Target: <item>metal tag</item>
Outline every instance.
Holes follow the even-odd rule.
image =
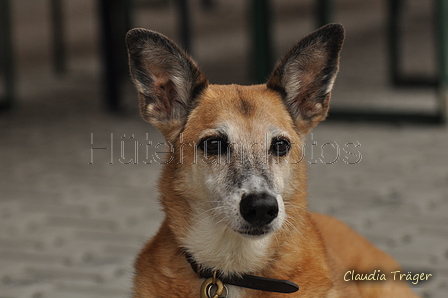
[[[217,278],[209,277],[211,278],[206,279],[202,284],[200,292],[200,298],[220,298],[223,296],[221,296],[224,292],[225,287],[221,280]],[[211,296],[211,289],[213,285],[216,285],[216,289],[215,293]],[[227,296],[227,291],[226,290],[226,295],[223,297]]]

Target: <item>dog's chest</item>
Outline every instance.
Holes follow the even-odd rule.
[[[227,298],[242,298],[246,296],[246,291],[244,288],[233,286],[226,286],[228,290],[228,293]]]

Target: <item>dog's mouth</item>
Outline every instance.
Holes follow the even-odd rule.
[[[271,229],[266,227],[262,228],[259,227],[255,228],[248,228],[240,230],[236,230],[236,232],[242,235],[249,236],[262,236],[267,234],[271,232],[273,230]]]

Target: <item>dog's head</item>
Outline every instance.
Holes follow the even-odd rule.
[[[302,159],[302,146],[304,135],[326,117],[329,108],[330,94],[338,70],[339,54],[344,36],[342,25],[332,24],[324,27],[306,37],[296,44],[277,66],[266,84],[253,86],[225,85],[210,85],[193,61],[169,39],[157,33],[142,29],[131,30],[127,37],[131,74],[139,93],[141,112],[145,120],[157,127],[174,147],[174,157],[168,161],[161,183],[163,204],[168,217],[180,232],[182,245],[195,252],[198,259],[201,252],[194,248],[192,242],[198,242],[197,246],[213,246],[212,242],[218,241],[217,247],[231,245],[231,237],[260,241],[290,222],[298,208],[304,208],[305,182]],[[294,199],[298,196],[302,198],[301,203]],[[202,260],[207,263],[205,252]]]

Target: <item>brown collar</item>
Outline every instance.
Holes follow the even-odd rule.
[[[247,275],[228,277],[224,277],[218,270],[217,276],[224,284],[264,291],[282,293],[291,293],[295,292],[299,290],[299,286],[291,281],[276,279]],[[193,270],[197,273],[200,278],[209,278],[213,276],[213,270],[209,268],[204,268],[197,263],[189,253],[186,253],[186,259],[190,264]]]

